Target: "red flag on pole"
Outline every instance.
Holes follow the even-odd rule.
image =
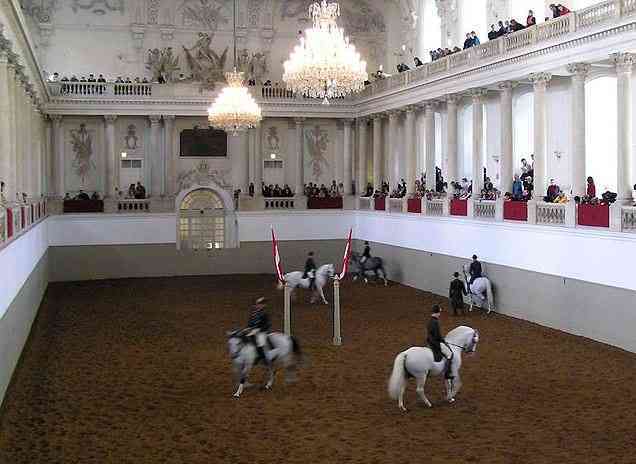
[[[352,233],[352,229],[350,229],[350,230],[345,250],[344,257],[343,255],[342,271],[340,275],[338,277],[339,280],[342,280],[346,275],[348,268],[349,262],[351,255],[351,245]]]
[[[278,248],[278,243],[272,226],[272,232],[273,252],[273,256],[275,268],[278,280],[281,284],[285,282],[282,270],[281,261]]]

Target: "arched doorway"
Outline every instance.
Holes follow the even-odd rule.
[[[195,186],[179,194],[177,198],[177,249],[195,251],[206,250],[210,251],[227,248],[238,248],[238,225],[231,196],[226,191],[208,186]]]

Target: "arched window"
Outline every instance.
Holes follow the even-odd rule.
[[[616,192],[617,186],[617,85],[615,77],[608,76],[595,79],[586,84],[586,176],[593,176],[598,196],[607,190]]]
[[[461,44],[457,44],[461,48],[467,32],[475,31],[476,32],[481,42],[487,41],[487,33],[489,29],[487,22],[487,0],[462,0],[460,10],[460,37]]]
[[[534,151],[534,97],[532,92],[528,92],[513,98],[513,173],[521,175],[521,159],[524,158],[531,164],[531,155]]]
[[[210,250],[226,248],[226,215],[222,199],[213,190],[206,188],[199,188],[188,193],[183,199],[179,207],[179,226],[178,249],[196,250]]]

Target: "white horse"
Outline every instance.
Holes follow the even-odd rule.
[[[315,294],[321,299],[324,304],[328,304],[328,302],[324,295],[323,288],[327,283],[329,278],[335,276],[335,268],[333,264],[324,264],[316,270],[314,283],[315,289]],[[291,289],[300,288],[309,289],[310,279],[308,278],[303,279],[303,272],[299,271],[294,271],[284,275],[284,279],[289,285]],[[282,290],[284,286],[280,281],[277,289]],[[312,296],[311,300],[312,304],[316,299]]]
[[[428,375],[441,375],[445,370],[446,360],[435,362],[432,350],[427,347],[412,347],[396,355],[391,376],[389,380],[388,391],[390,398],[398,400],[398,406],[402,411],[406,411],[403,398],[407,382],[409,377],[414,377],[417,382],[417,393],[428,407],[432,406],[424,392],[425,383]],[[449,332],[445,338],[447,347],[442,343],[443,350],[448,354],[448,348],[452,353],[452,374],[454,378],[446,381],[446,399],[451,403],[455,401],[455,397],[461,387],[459,372],[462,362],[462,352],[475,353],[479,337],[478,331],[466,326],[459,326]]]
[[[470,299],[470,304],[469,311],[472,311],[474,305],[480,308],[484,308],[487,302],[487,314],[490,314],[491,311],[495,309],[493,291],[491,281],[482,272],[482,276],[475,279],[471,286],[469,285],[470,279],[469,272],[470,266],[467,264],[463,266],[463,272]]]
[[[296,364],[301,360],[302,356],[300,346],[295,338],[278,332],[271,332],[268,337],[273,349],[265,350],[266,355],[269,360],[272,367],[269,371],[269,379],[264,387],[267,391],[272,387],[276,370],[281,365],[285,368],[287,380],[291,380],[290,375]],[[241,331],[228,332],[228,349],[235,370],[239,377],[239,384],[237,389],[233,396],[239,398],[243,391],[246,385],[248,375],[258,358],[256,347],[250,338]]]

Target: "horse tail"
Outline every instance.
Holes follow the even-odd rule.
[[[396,356],[392,372],[389,380],[388,389],[389,397],[394,400],[398,398],[403,389],[407,379],[406,374],[405,362],[406,362],[406,352],[401,352]]]

